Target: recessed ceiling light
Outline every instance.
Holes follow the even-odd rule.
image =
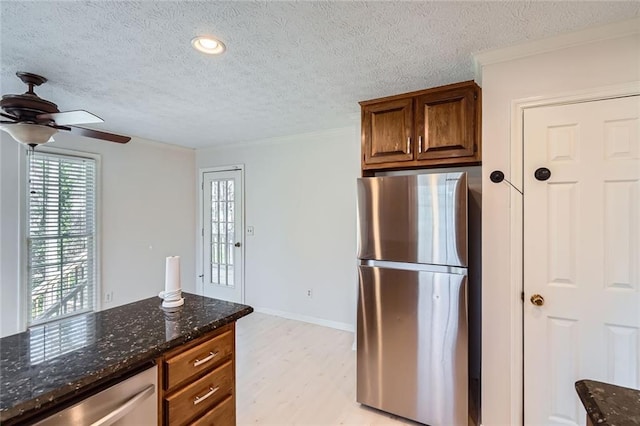
[[[224,44],[220,41],[210,36],[197,36],[191,40],[191,45],[197,50],[206,54],[210,54],[214,55],[223,53],[226,48]]]

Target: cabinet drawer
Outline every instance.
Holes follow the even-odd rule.
[[[183,383],[202,372],[215,366],[226,360],[227,357],[232,354],[233,348],[233,331],[228,331],[181,353],[169,358],[165,362],[165,369],[166,373],[165,389],[170,390]]]
[[[235,401],[233,397],[229,397],[200,418],[193,422],[191,426],[235,426],[236,423],[235,418]]]
[[[205,376],[164,398],[163,404],[165,409],[165,416],[168,420],[168,425],[184,425],[192,418],[197,416],[209,410],[218,403],[228,397],[233,395],[234,374],[232,361],[229,361]]]

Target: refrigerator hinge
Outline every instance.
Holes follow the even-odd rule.
[[[521,292],[521,301],[524,302],[524,292]]]

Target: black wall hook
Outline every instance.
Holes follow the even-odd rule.
[[[508,180],[506,180],[503,172],[499,170],[494,170],[496,171],[492,171],[489,177],[492,182],[495,183],[500,183],[504,181],[507,183],[523,196],[523,192],[516,187]]]

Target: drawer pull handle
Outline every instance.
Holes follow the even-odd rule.
[[[196,405],[202,402],[211,396],[220,389],[218,388],[220,387],[214,387],[216,388],[210,387],[208,392],[204,395],[200,397],[198,396],[196,396],[193,403]]]
[[[217,356],[218,352],[210,352],[209,355],[201,360],[196,359],[193,364],[194,367],[197,367],[211,360],[215,357]]]

